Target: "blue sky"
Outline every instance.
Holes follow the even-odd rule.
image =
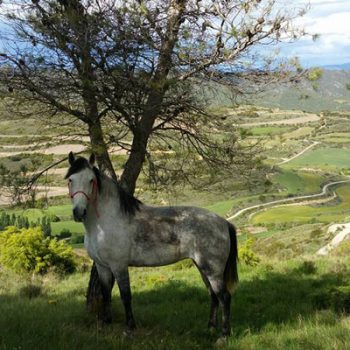
[[[321,36],[315,43],[311,37],[305,37],[292,44],[284,43],[280,45],[281,53],[282,57],[293,57],[298,56],[303,66],[307,67],[311,66],[350,63],[350,0],[278,0],[281,6],[298,7],[310,3],[310,9],[303,18],[299,19],[296,23],[304,27],[307,32],[313,34],[317,33]],[[0,31],[5,30],[4,26],[0,23]]]
[[[305,66],[309,66],[335,64],[350,63],[350,0],[310,0],[311,9],[308,12],[298,23],[302,24],[307,32],[320,34],[320,38],[314,43],[311,38],[304,38],[294,43],[281,45],[281,53],[285,56],[299,56],[301,63]],[[307,2],[299,0],[294,3],[305,3]]]

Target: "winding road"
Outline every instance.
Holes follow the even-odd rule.
[[[272,206],[272,207],[276,206],[273,204],[278,204],[277,206],[281,205],[279,204],[284,204],[301,200],[318,198],[323,196],[327,194],[329,187],[344,183],[346,183],[350,182],[350,179],[346,180],[343,180],[329,183],[323,186],[322,191],[319,193],[310,195],[306,195],[289,198],[282,199],[260,204],[255,205],[242,209],[233,215],[226,219],[230,221],[235,218],[236,218],[244,213],[254,209],[262,209],[266,207]]]

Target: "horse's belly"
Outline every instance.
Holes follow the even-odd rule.
[[[131,257],[129,264],[131,266],[159,266],[171,264],[183,259],[189,257],[185,252],[181,250],[179,246],[175,247],[173,246],[165,245],[156,249],[146,250],[148,249],[136,249],[132,252]]]

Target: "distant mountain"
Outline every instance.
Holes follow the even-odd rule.
[[[318,80],[313,82],[305,79],[297,84],[278,84],[271,86],[261,93],[243,96],[243,100],[232,89],[227,86],[219,85],[215,83],[209,83],[202,85],[196,87],[198,94],[206,105],[210,105],[215,107],[232,106],[235,102],[248,103],[262,106],[270,108],[291,109],[317,113],[323,111],[350,111],[350,90],[348,89],[350,82],[350,70],[336,70],[324,69],[322,77]]]
[[[328,65],[322,66],[323,69],[332,70],[350,70],[350,62],[346,63],[337,65]]]
[[[254,99],[254,103],[269,107],[277,107],[283,109],[296,109],[310,112],[333,111],[339,111],[350,110],[350,92],[347,86],[350,84],[350,70],[324,70],[322,76],[318,81],[312,82],[305,80],[296,85],[279,84],[272,89],[266,91]]]

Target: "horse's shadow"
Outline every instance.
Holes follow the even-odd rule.
[[[300,318],[311,319],[324,310],[331,310],[335,315],[350,311],[350,275],[344,271],[325,274],[318,274],[302,265],[298,268],[291,269],[281,272],[260,268],[259,273],[253,273],[253,277],[241,280],[233,298],[232,313],[233,337],[244,337],[247,331],[256,333],[272,324],[277,327],[286,323],[298,323]],[[57,304],[50,304],[52,296],[42,297],[29,301],[15,295],[0,295],[0,325],[9,331],[3,341],[6,346],[28,345],[29,340],[40,349],[46,346],[45,336],[59,349],[61,345],[71,344],[72,339],[88,349],[93,346],[117,349],[128,349],[122,339],[122,333],[124,329],[124,310],[116,294],[113,298],[113,311],[114,321],[112,325],[101,330],[96,327],[96,318],[88,315],[84,303],[85,285],[57,296]],[[162,338],[167,349],[177,349],[179,344],[187,344],[187,348],[211,348],[217,336],[209,333],[206,327],[209,314],[210,298],[204,286],[198,284],[198,280],[192,285],[179,279],[155,284],[152,288],[133,293],[133,303],[136,321],[138,326],[132,347],[137,348],[140,343],[150,346]],[[41,334],[40,344],[30,337],[34,334]],[[18,328],[23,330],[22,341],[18,337]],[[54,331],[64,324],[64,332]]]
[[[250,332],[258,331],[267,325],[272,324],[278,325],[282,323],[297,322],[301,317],[306,319],[314,316],[321,310],[331,310],[339,315],[350,312],[350,274],[339,272],[318,275],[302,265],[298,268],[291,269],[284,272],[264,271],[261,276],[241,281],[233,297],[232,314],[232,324],[233,334],[237,336],[245,333],[248,328]],[[170,281],[149,291],[134,294],[134,304],[136,315],[145,327],[160,327],[167,331],[177,334],[192,330],[203,335],[202,331],[208,320],[210,299],[205,287],[195,287],[180,281]]]

